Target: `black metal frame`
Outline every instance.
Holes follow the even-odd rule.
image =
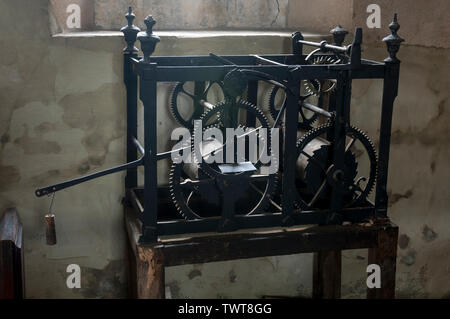
[[[235,216],[236,224],[241,228],[250,228],[330,223],[330,217],[339,213],[339,221],[359,222],[371,218],[387,218],[387,194],[386,190],[393,104],[397,95],[400,61],[395,57],[402,39],[396,34],[399,28],[396,15],[391,26],[391,35],[385,38],[390,56],[383,62],[379,62],[361,59],[362,29],[356,28],[354,42],[349,46],[341,46],[346,31],[336,28],[334,45],[304,41],[300,31],[292,35],[292,54],[264,55],[239,55],[218,57],[214,55],[204,56],[151,56],[159,39],[151,30],[155,22],[151,16],[146,18],[147,31],[138,33],[138,28],[133,25],[134,15],[131,10],[127,15],[128,25],[122,29],[128,44],[124,51],[124,79],[127,95],[127,164],[118,167],[64,183],[37,190],[36,195],[42,196],[87,180],[121,170],[127,169],[125,184],[127,192],[126,198],[141,213],[142,229],[141,243],[155,242],[160,235],[217,231],[221,222],[221,217],[187,221],[183,220],[158,221],[158,194],[157,161],[169,157],[171,152],[157,154],[157,82],[193,81],[197,83],[204,81],[222,81],[227,74],[234,70],[250,70],[247,75],[248,85],[247,100],[256,104],[259,77],[255,71],[269,75],[272,80],[285,83],[287,88],[293,94],[287,94],[286,115],[284,137],[282,185],[282,212],[249,216]],[[335,102],[335,123],[334,137],[337,141],[344,136],[345,125],[350,124],[350,110],[351,88],[353,79],[382,79],[384,82],[378,154],[379,158],[375,203],[356,208],[343,209],[338,196],[333,192],[330,210],[301,211],[294,208],[295,184],[296,147],[299,104],[299,91],[300,81],[310,79],[337,79],[337,90],[333,98]],[[306,65],[303,45],[316,46],[321,53],[347,54],[349,58],[345,63],[330,65]],[[137,140],[137,97],[138,87],[144,108],[144,147]],[[144,199],[142,204],[136,195],[137,183],[137,168],[140,164],[144,166]],[[340,142],[334,144],[334,166],[343,167],[344,151]],[[140,40],[144,57],[138,57],[137,50],[134,46],[136,39]],[[138,151],[143,156],[138,159]]]

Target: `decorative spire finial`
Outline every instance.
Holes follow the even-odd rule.
[[[122,28],[121,29],[120,31],[124,33],[125,39],[127,43],[127,47],[124,48],[124,52],[129,54],[133,53],[138,52],[138,49],[133,45],[136,41],[137,34],[141,31],[140,30],[139,28],[133,25],[133,20],[134,22],[135,16],[133,12],[132,13],[132,8],[130,5],[128,12],[125,16],[128,22],[128,25]]]
[[[144,22],[147,28],[146,32],[149,34],[151,34],[153,33],[152,29],[156,22],[152,16],[150,15],[145,18]]]
[[[397,33],[400,27],[400,26],[397,19],[397,13],[395,13],[393,19],[393,20],[389,26],[390,30],[391,30],[391,34],[385,37],[382,41],[386,43],[388,52],[390,56],[383,61],[393,63],[397,63],[401,62],[397,59],[396,55],[399,50],[401,42],[405,41],[404,40],[404,39],[400,37]]]
[[[135,18],[135,16],[132,10],[132,8],[130,5],[128,12],[125,17],[126,17],[126,18],[128,22],[128,26],[131,27],[133,24],[133,22]]]
[[[148,63],[149,61],[150,63],[150,56],[154,51],[157,43],[160,42],[160,38],[157,35],[153,34],[152,28],[156,23],[156,22],[151,15],[150,15],[145,18],[144,22],[147,26],[147,30],[141,32],[137,35],[137,39],[141,42],[141,46],[144,56],[144,62]]]
[[[330,31],[330,32],[333,36],[334,41],[335,45],[340,46],[342,46],[343,43],[347,34],[349,32],[340,25],[339,25]]]

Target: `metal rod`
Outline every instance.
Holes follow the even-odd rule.
[[[169,151],[160,153],[157,154],[157,160],[161,160],[163,159],[170,158],[172,156],[172,152],[174,154],[180,153],[178,152],[183,151],[191,149],[191,145],[184,147]]]
[[[214,108],[214,105],[202,99],[202,101],[201,99],[198,103],[202,105],[204,107],[210,109]]]
[[[273,128],[277,127],[281,120],[282,115],[286,107],[287,103],[287,96],[285,96],[284,100],[282,105],[274,122],[273,127]]]
[[[323,109],[313,105],[309,103],[303,102],[302,106],[307,109],[311,111],[322,115],[328,118],[332,118],[334,116],[329,112],[328,112]]]
[[[92,174],[77,178],[57,184],[38,189],[35,192],[36,196],[41,197],[45,195],[50,194],[63,189],[74,186],[81,183],[100,177],[121,171],[137,167],[143,164],[144,155],[142,157],[135,161],[118,166],[105,170],[97,172]]]
[[[270,204],[271,204],[280,211],[282,211],[282,207],[275,202],[271,199],[269,199]],[[261,195],[264,196],[264,193],[259,189],[252,183],[250,183],[250,186],[257,192]]]
[[[145,156],[145,150],[137,138],[133,136],[132,139],[132,141],[137,148],[139,152],[142,155],[140,156]]]
[[[229,60],[219,56],[213,53],[209,53],[209,56],[220,62],[224,64],[229,65],[237,66],[237,65]]]
[[[268,59],[262,57],[258,55],[252,54],[254,55],[250,55],[261,61],[266,62],[270,64],[282,66],[286,66],[288,65],[284,64]]]
[[[308,55],[305,59],[305,61],[309,61],[311,57],[315,55],[317,53],[321,51],[321,49],[319,48],[317,49],[316,49],[309,53]]]
[[[329,44],[325,41],[320,42],[320,43],[302,40],[300,40],[297,42],[307,45],[315,47],[321,48],[322,51],[331,51],[341,53],[349,53],[351,48],[351,46],[337,46]]]

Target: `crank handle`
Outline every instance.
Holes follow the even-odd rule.
[[[145,152],[143,148],[140,144],[137,139],[133,138],[133,141],[137,148],[137,149],[142,156],[138,159],[134,161],[95,173],[67,181],[49,186],[42,188],[40,188],[35,191],[35,196],[40,197],[50,194],[63,189],[74,186],[87,181],[107,175],[126,170],[130,169],[135,168],[143,164],[145,156]]]

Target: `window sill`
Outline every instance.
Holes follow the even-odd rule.
[[[245,31],[241,30],[237,31],[221,31],[209,30],[191,31],[193,30],[183,31],[174,30],[172,31],[155,31],[155,33],[162,38],[174,37],[177,38],[206,38],[229,37],[283,37],[290,38],[293,31]],[[118,31],[80,31],[76,32],[58,33],[53,35],[54,38],[90,38],[113,37],[123,37],[122,33]],[[332,37],[328,34],[310,33],[306,32],[303,35],[305,39],[326,39]]]

